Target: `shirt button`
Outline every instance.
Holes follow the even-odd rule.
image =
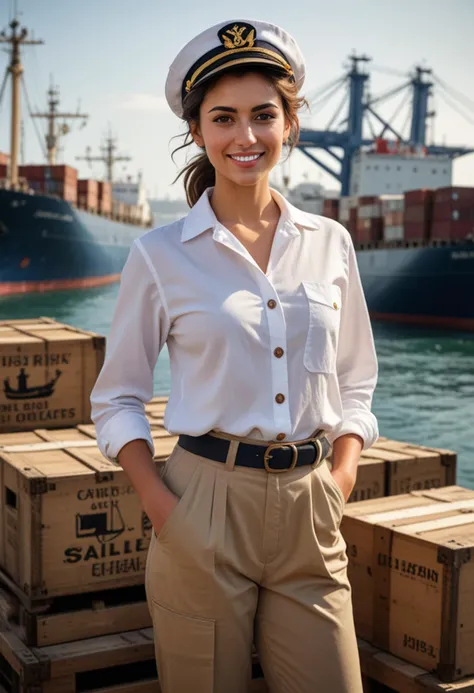
[[[273,299],[269,299],[267,303],[268,308],[272,309],[276,308],[277,304],[275,300]]]
[[[282,404],[285,400],[285,396],[281,393],[278,393],[275,398],[275,400],[278,404]]]
[[[338,309],[338,305],[335,301],[333,304],[333,306],[337,311]]]
[[[277,347],[274,351],[274,354],[276,358],[280,358],[283,356],[284,352],[284,351],[281,347]]]
[[[281,441],[285,439],[286,438],[286,434],[282,433],[280,433],[276,436],[276,440]]]

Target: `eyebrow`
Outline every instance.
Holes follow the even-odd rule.
[[[278,108],[277,104],[270,102],[269,102],[256,106],[251,109],[251,112],[255,112],[272,107],[274,108]],[[231,107],[223,106],[216,106],[209,110],[209,113],[216,111],[222,111],[232,113],[236,113],[237,109]]]

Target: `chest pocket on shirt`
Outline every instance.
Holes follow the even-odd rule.
[[[304,354],[304,365],[310,372],[329,373],[334,372],[336,365],[336,359],[341,307],[341,290],[337,285],[308,282],[302,282],[308,303],[309,317],[309,325]]]

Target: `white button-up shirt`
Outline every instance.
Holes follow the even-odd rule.
[[[143,405],[153,397],[153,371],[160,351],[166,342],[170,356],[171,390],[164,417],[165,428],[171,433],[197,436],[213,430],[268,441],[283,433],[287,442],[306,438],[323,427],[330,442],[349,432],[361,435],[366,450],[378,439],[377,421],[370,409],[378,375],[378,366],[370,322],[351,236],[338,222],[299,211],[272,189],[272,195],[282,211],[272,246],[267,272],[263,272],[239,240],[217,220],[208,199],[213,189],[208,189],[184,219],[147,232],[134,241],[122,273],[118,297],[107,342],[105,361],[91,395],[92,419],[96,427],[99,450],[110,460],[115,460],[123,445],[135,439],[145,439],[154,454],[154,447]]]

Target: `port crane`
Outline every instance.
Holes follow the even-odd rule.
[[[377,97],[372,97],[368,92],[369,78],[368,67],[372,59],[365,55],[353,54],[349,56],[349,67],[345,73],[316,92],[311,99],[311,106],[318,105],[332,98],[342,89],[345,93],[342,101],[336,110],[326,130],[302,128],[297,148],[309,159],[321,168],[341,185],[341,195],[348,195],[353,157],[360,148],[366,146],[375,146],[378,139],[391,136],[400,144],[416,150],[422,147],[427,154],[444,155],[455,158],[474,152],[472,148],[427,144],[427,125],[430,118],[434,118],[435,112],[429,108],[429,100],[435,85],[446,91],[466,108],[474,108],[467,98],[451,89],[428,68],[420,66],[416,66],[408,81]],[[407,89],[411,91],[411,121],[409,135],[404,137],[399,130],[376,110],[376,105],[389,98]],[[369,117],[377,122],[380,128],[377,134],[371,122],[368,123],[371,133],[371,138],[364,137],[364,124]],[[328,153],[335,164],[332,165],[321,160],[317,150]],[[336,128],[331,127],[342,115],[347,103],[347,112]]]

